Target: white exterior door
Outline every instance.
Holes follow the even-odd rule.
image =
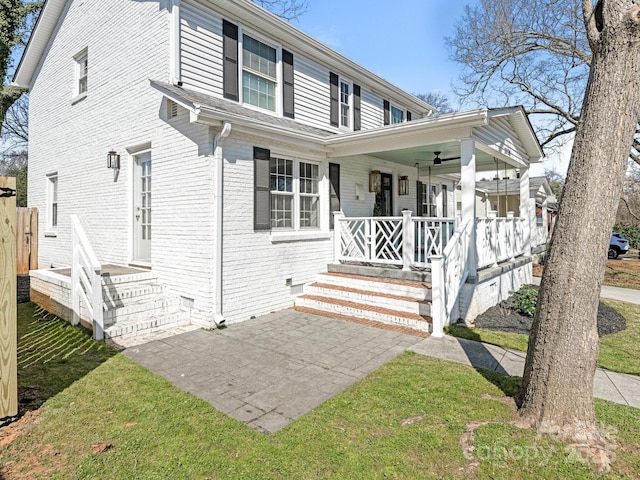
[[[133,261],[147,264],[151,264],[152,207],[151,184],[152,163],[151,160],[151,152],[143,152],[133,156],[134,161],[133,190]]]

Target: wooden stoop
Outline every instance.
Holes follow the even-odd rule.
[[[431,284],[415,277],[394,273],[397,278],[389,278],[383,269],[338,267],[333,266],[328,273],[321,274],[315,282],[305,285],[303,294],[295,300],[295,310],[340,318],[378,322],[384,324],[404,327],[423,332],[431,332]]]

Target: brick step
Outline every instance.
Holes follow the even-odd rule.
[[[180,307],[181,303],[179,298],[175,297],[161,296],[151,300],[145,299],[132,301],[121,307],[109,308],[106,304],[103,316],[105,325],[111,325],[120,321],[127,321],[130,319],[141,320],[146,319],[160,313],[180,311]]]
[[[190,325],[190,316],[189,312],[180,310],[170,313],[160,313],[144,318],[123,320],[119,321],[105,329],[105,337],[109,339],[122,338],[126,338],[175,328]]]
[[[316,282],[304,286],[304,293],[308,295],[333,298],[378,307],[426,316],[431,315],[431,302],[428,300],[416,300],[415,298],[378,292]]]
[[[103,286],[107,287],[111,285],[121,285],[131,283],[142,282],[157,281],[157,276],[153,271],[140,270],[133,273],[111,275],[103,272],[102,279]]]
[[[127,303],[137,299],[146,298],[150,300],[165,294],[166,290],[165,286],[154,279],[145,281],[110,285],[106,286],[103,285],[103,301],[111,308],[126,306]]]
[[[295,308],[312,309],[319,312],[324,312],[330,315],[334,314],[351,317],[375,321],[391,325],[398,325],[425,332],[430,332],[431,317],[375,306],[333,298],[304,294],[296,299],[295,304]]]
[[[318,276],[318,283],[326,284],[378,293],[411,298],[420,301],[431,300],[431,286],[429,283],[381,278],[339,273],[323,273]]]

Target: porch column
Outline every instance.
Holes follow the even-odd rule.
[[[531,202],[530,194],[529,167],[521,170],[520,175],[520,209],[519,216],[526,219],[523,229],[524,251],[524,255],[529,256],[531,255],[531,250],[532,232],[536,225],[531,222],[535,222],[535,198]]]
[[[475,140],[472,138],[460,140],[461,146],[461,187],[462,221],[464,222],[470,219],[472,223],[469,241],[469,249],[467,269],[469,278],[475,278],[477,270],[476,237],[476,171]]]

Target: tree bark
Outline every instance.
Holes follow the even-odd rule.
[[[599,348],[597,329],[597,311],[600,289],[605,269],[610,235],[614,222],[631,144],[640,112],[640,7],[632,0],[601,0],[595,8],[590,0],[583,2],[586,24],[593,55],[590,73],[556,225],[541,285],[538,302],[530,337],[522,388],[517,398],[523,422],[542,430],[559,434],[564,438],[584,443],[596,442],[599,438],[595,425],[595,414],[593,402],[593,380]]]

